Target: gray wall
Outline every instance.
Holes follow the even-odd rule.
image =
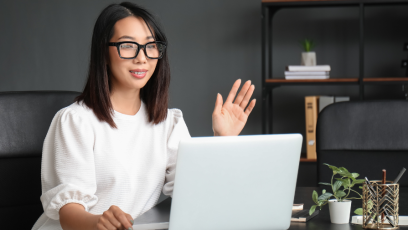
[[[239,78],[243,80],[252,80],[256,87],[255,98],[261,99],[261,83],[260,79],[261,65],[260,45],[261,21],[259,13],[260,5],[258,1],[145,1],[136,1],[150,10],[161,20],[169,40],[169,52],[172,74],[170,93],[170,107],[181,108],[192,136],[213,135],[211,121],[211,117],[217,93],[221,93],[225,99],[234,81]],[[111,3],[120,1],[103,0],[83,1],[38,1],[26,0],[24,1],[3,1],[0,10],[0,31],[0,91],[45,90],[66,90],[81,91],[85,83],[88,63],[93,25],[102,9]],[[245,134],[261,133],[261,125],[259,120],[261,107],[260,102],[253,112],[243,132]]]
[[[255,97],[259,101],[242,134],[261,134],[261,33],[260,0],[214,0],[198,1],[189,0],[155,1],[141,0],[136,2],[151,10],[160,20],[164,27],[170,42],[169,51],[172,73],[170,106],[182,109],[187,124],[193,136],[212,135],[211,122],[211,115],[217,91],[225,97],[235,79],[252,80],[256,87]],[[66,90],[81,91],[85,83],[90,47],[92,29],[99,12],[110,3],[119,1],[96,0],[88,1],[40,1],[25,0],[21,1],[2,1],[0,12],[0,91],[47,90]],[[316,51],[318,64],[329,64],[333,67],[331,77],[358,77],[358,8],[319,8],[317,9],[292,9],[279,11],[273,20],[274,31],[273,39],[274,77],[283,78],[284,67],[289,64],[299,64],[301,48],[299,44],[300,40],[307,37],[314,39],[317,43]],[[400,68],[400,60],[407,58],[407,53],[402,51],[403,42],[408,40],[406,25],[408,7],[372,7],[367,10],[366,76],[404,76],[404,70]],[[299,132],[304,134],[304,95],[349,95],[353,100],[358,98],[358,86],[293,86],[277,88],[274,92],[274,133]],[[371,86],[366,88],[366,97],[370,99],[379,98],[404,98],[400,86],[389,86],[385,87]]]

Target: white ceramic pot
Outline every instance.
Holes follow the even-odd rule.
[[[348,224],[350,219],[351,204],[351,200],[345,200],[341,202],[339,202],[335,199],[330,199],[328,205],[329,205],[330,217],[332,223],[335,224]]]
[[[316,64],[316,53],[314,52],[302,52],[301,57],[301,65],[308,66],[315,66]]]

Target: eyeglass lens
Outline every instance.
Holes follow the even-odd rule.
[[[129,43],[122,43],[119,47],[119,49],[121,57],[126,58],[132,58],[136,57],[136,53],[138,49],[138,45],[137,44]],[[159,43],[154,42],[152,43],[148,43],[145,48],[146,54],[149,58],[157,58],[161,57],[164,49],[163,45]]]

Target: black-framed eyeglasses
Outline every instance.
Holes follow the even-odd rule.
[[[162,58],[163,55],[166,48],[166,43],[164,42],[159,41],[149,42],[144,45],[138,44],[137,42],[125,41],[123,42],[109,42],[108,45],[111,46],[116,46],[120,58],[125,59],[132,59],[136,58],[140,50],[143,49],[144,52],[147,57],[151,59],[158,59]]]

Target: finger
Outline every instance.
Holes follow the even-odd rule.
[[[241,79],[237,79],[239,80],[236,80],[232,87],[232,88],[225,102],[226,103],[232,103],[235,97],[241,83]]]
[[[252,97],[255,87],[254,85],[251,85],[248,89],[245,95],[245,96],[242,101],[239,105],[242,109],[245,109],[247,106],[251,97]]]
[[[133,226],[129,219],[123,211],[119,209],[120,210],[115,211],[114,214],[116,218],[126,230],[130,229],[134,229],[131,227]]]
[[[120,228],[120,224],[119,222],[119,226],[118,226],[111,222],[113,222],[116,220],[111,220],[108,218],[101,218],[100,220],[100,224],[101,223],[103,227],[102,229],[116,229]],[[118,223],[117,220],[116,222]]]
[[[101,222],[97,224],[97,230],[108,230]]]
[[[247,92],[251,85],[251,81],[249,79],[242,87],[236,98],[234,102],[234,104],[240,105],[242,101],[247,93]]]
[[[223,105],[223,102],[222,95],[218,93],[217,96],[215,104],[214,112],[213,112],[214,114],[219,113],[220,113]]]
[[[122,226],[120,222],[114,215],[112,211],[105,211],[100,221],[102,222],[104,226],[108,229],[113,229],[111,228],[118,229],[122,227],[120,226]]]
[[[131,222],[131,223],[133,227],[134,221],[131,215],[126,213],[125,214],[127,219]]]
[[[248,106],[245,111],[245,113],[248,117],[249,116],[253,109],[256,103],[256,99],[253,99]]]

